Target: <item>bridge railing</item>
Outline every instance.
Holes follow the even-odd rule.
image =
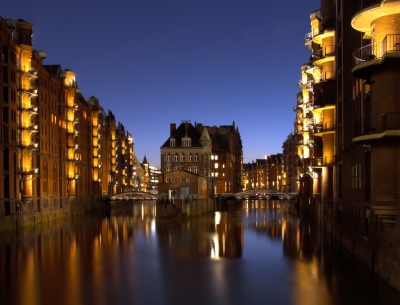
[[[248,190],[238,193],[234,194],[237,200],[256,199],[268,199],[277,198],[281,200],[286,199],[293,199],[297,197],[299,195],[296,193],[288,193],[275,190],[267,189],[251,189],[253,190]]]

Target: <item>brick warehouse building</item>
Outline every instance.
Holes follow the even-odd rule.
[[[11,229],[24,224],[45,221],[55,218],[64,217],[88,208],[92,204],[100,201],[103,194],[113,194],[121,192],[133,183],[133,141],[132,136],[121,123],[117,123],[111,111],[105,112],[96,97],[85,98],[77,84],[75,73],[58,65],[44,65],[45,52],[35,50],[31,42],[33,25],[23,20],[0,19],[0,42],[1,50],[0,99],[2,103],[0,110],[0,183],[0,230]]]
[[[241,184],[242,162],[243,158],[242,145],[239,132],[235,125],[218,127],[214,126],[204,126],[201,124],[192,125],[189,121],[183,121],[177,129],[173,122],[170,126],[170,136],[161,147],[161,175],[159,183],[159,193],[165,193],[169,190],[175,190],[179,196],[182,190],[189,187],[190,193],[209,198],[220,193],[237,192],[242,191]],[[205,178],[204,180],[191,178],[189,177],[194,175]],[[202,186],[197,182],[201,180],[206,185]],[[179,172],[181,176],[178,175],[174,172]]]
[[[379,0],[349,1],[322,0],[320,9],[310,14],[311,32],[305,36],[306,45],[311,52],[310,60],[301,67],[302,79],[299,83],[300,92],[297,96],[295,127],[295,141],[297,147],[299,173],[296,178],[302,201],[302,211],[315,219],[350,251],[395,288],[400,289],[400,262],[397,251],[400,245],[400,221],[398,217],[400,184],[400,111],[398,82],[400,78],[400,1]]]

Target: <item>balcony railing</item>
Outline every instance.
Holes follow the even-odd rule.
[[[317,26],[312,29],[312,33],[313,37],[314,37],[322,33],[323,33],[323,28],[322,24],[318,24]]]
[[[333,121],[329,121],[325,122],[316,124],[315,129],[316,132],[321,132],[329,130],[331,130],[335,129],[335,122]]]
[[[315,157],[312,162],[313,166],[328,166],[334,164],[335,164],[335,156],[326,156],[322,157]]]
[[[380,133],[384,132],[388,130],[400,130],[400,112],[391,112],[379,117],[373,117],[356,121],[354,124],[354,137],[371,134]]]
[[[372,61],[377,59],[381,59],[385,54],[395,52],[400,52],[400,34],[389,34],[380,42],[379,42],[365,46],[357,50],[353,54],[353,58],[354,56],[356,66],[364,62]]]

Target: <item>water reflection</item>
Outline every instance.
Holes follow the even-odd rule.
[[[0,304],[16,305],[39,304],[78,304],[258,304],[262,303],[307,305],[312,304],[399,304],[400,296],[372,275],[369,270],[352,259],[350,255],[325,236],[323,232],[298,218],[290,201],[244,201],[239,208],[227,211],[216,212],[195,220],[155,221],[155,202],[138,202],[111,210],[108,215],[95,215],[79,218],[73,218],[27,229],[16,233],[0,234]]]

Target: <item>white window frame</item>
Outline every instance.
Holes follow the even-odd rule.
[[[180,155],[180,162],[185,162],[185,155],[186,154],[182,153]]]
[[[179,162],[179,155],[180,154],[176,153],[174,155],[174,162]]]
[[[200,161],[200,157],[199,154],[196,153],[194,156],[194,162],[199,162]]]

